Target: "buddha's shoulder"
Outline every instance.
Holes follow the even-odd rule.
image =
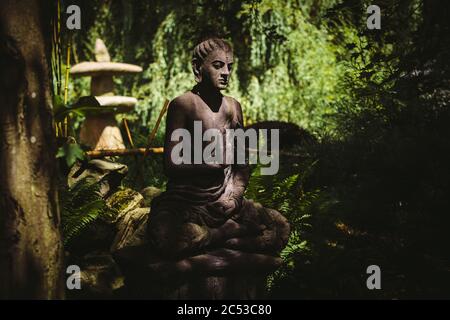
[[[172,108],[177,107],[175,108],[180,109],[188,111],[192,108],[195,103],[196,96],[190,91],[188,91],[175,98],[170,102],[170,106],[168,107]]]
[[[234,98],[230,96],[224,96],[227,101],[231,104],[236,105],[240,105],[239,101]]]
[[[188,91],[178,96],[172,100],[172,103],[179,105],[189,105],[195,102],[197,96],[193,93],[190,91]]]
[[[242,110],[239,101],[234,98],[229,96],[225,96],[226,99],[230,107],[230,110],[233,115],[237,115],[242,114]]]

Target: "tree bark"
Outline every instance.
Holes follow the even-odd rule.
[[[46,54],[46,41],[50,35],[48,14],[52,12],[48,1],[30,0],[1,0],[0,5],[0,190],[0,298],[53,299],[64,298],[62,263],[63,251],[59,227],[60,223],[56,184],[55,149],[55,137],[52,127],[51,99]]]

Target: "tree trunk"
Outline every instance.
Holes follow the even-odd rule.
[[[49,1],[1,0],[0,5],[0,200],[0,298],[7,299],[11,298],[46,299],[63,298],[64,294],[62,266],[63,253],[59,227],[60,222],[57,198],[55,158],[55,138],[52,128],[51,99],[46,54],[46,40],[50,35],[48,14],[52,12],[49,7]]]

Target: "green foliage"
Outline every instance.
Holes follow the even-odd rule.
[[[129,170],[123,182],[123,185],[134,189],[139,190],[147,186],[154,186],[160,188],[164,188],[167,178],[164,174],[163,169],[163,154],[149,154],[145,159],[141,156],[127,157],[122,157],[118,159],[119,162],[127,165]],[[135,130],[132,134],[132,138],[134,142],[135,146],[146,147],[148,138],[145,134]],[[164,134],[160,129],[154,140],[153,146],[163,146]]]
[[[251,49],[251,65],[260,65],[261,71],[247,70],[251,74],[256,74],[256,77],[251,78],[247,89],[248,95],[243,96],[247,116],[253,121],[269,119],[275,119],[293,122],[304,128],[315,131],[331,129],[327,119],[329,115],[334,113],[332,102],[339,100],[341,95],[338,86],[341,66],[337,63],[332,42],[332,37],[324,26],[312,24],[302,10],[293,2],[283,3],[276,1],[261,1],[256,8],[256,19],[262,23],[252,23],[253,28],[262,28],[262,30],[252,30],[253,35]],[[275,26],[278,34],[282,36],[283,41],[275,41],[263,31],[267,28],[272,29],[271,25]]]
[[[330,210],[336,203],[336,199],[332,198],[325,190],[317,189],[308,190],[305,184],[309,179],[314,170],[317,165],[317,161],[312,157],[307,157],[302,162],[289,165],[288,159],[283,159],[282,172],[275,176],[263,176],[259,174],[259,168],[256,169],[251,177],[245,196],[259,202],[269,208],[273,208],[277,210],[287,217],[291,226],[291,234],[286,248],[280,253],[284,261],[284,267],[277,271],[269,277],[268,282],[269,290],[286,279],[290,272],[296,271],[300,267],[297,256],[310,256],[314,250],[314,242],[313,235],[319,230],[315,230],[315,222],[319,219],[328,219]],[[293,175],[292,172],[298,172]]]
[[[81,147],[81,146],[73,141],[68,141],[66,140],[64,144],[58,148],[56,155],[56,158],[63,158],[68,168],[72,167],[78,160],[83,162],[86,158],[85,152]]]
[[[59,122],[64,120],[64,118],[70,115],[84,116],[88,114],[101,114],[105,112],[117,111],[118,110],[102,107],[101,106],[97,99],[93,96],[88,96],[80,97],[76,102],[72,104],[64,105],[61,97],[55,96],[55,101],[53,110],[54,116],[55,121]]]
[[[70,188],[60,188],[61,219],[62,229],[64,243],[65,245],[69,245],[74,239],[82,235],[83,231],[87,229],[93,222],[100,218],[109,219],[113,216],[115,211],[107,206],[105,201],[101,196],[99,192],[99,185],[94,179],[87,177],[77,182]]]
[[[340,48],[333,43],[333,36],[319,18],[335,1],[327,1],[320,6],[313,2],[299,4],[293,1],[284,2],[266,0],[262,1],[214,1],[208,5],[201,5],[202,1],[194,1],[181,5],[156,2],[150,6],[134,0],[132,6],[118,3],[97,3],[92,7],[86,7],[87,17],[91,16],[91,10],[95,10],[97,21],[87,22],[87,32],[76,36],[74,46],[77,53],[85,59],[93,59],[93,46],[96,37],[102,37],[110,49],[113,60],[135,63],[144,67],[144,72],[135,78],[116,78],[120,90],[137,98],[139,102],[134,115],[128,118],[138,120],[136,124],[148,127],[154,124],[166,98],[172,99],[192,87],[194,83],[190,65],[192,49],[204,35],[215,34],[224,37],[233,43],[235,50],[235,70],[228,94],[240,100],[248,123],[267,119],[291,121],[314,131],[332,130],[333,126],[331,115],[336,112],[335,102],[343,99],[348,93],[339,86],[344,67],[335,58]],[[74,95],[86,94],[88,88],[75,80]],[[310,11],[314,14],[314,20],[309,17]]]

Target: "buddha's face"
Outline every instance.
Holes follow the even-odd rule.
[[[227,52],[220,49],[216,49],[210,53],[204,61],[200,68],[201,79],[200,80],[202,83],[206,81],[206,83],[215,88],[221,90],[225,89],[228,85],[230,78],[232,69],[233,61],[233,56],[232,52]]]

